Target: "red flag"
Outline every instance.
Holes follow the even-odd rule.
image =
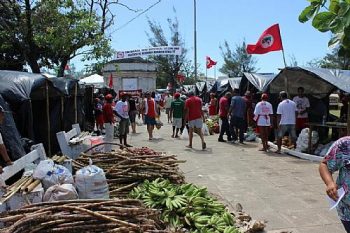
[[[177,74],[176,78],[177,78],[178,81],[182,83],[182,81],[183,83],[185,79],[185,75],[181,74]]]
[[[69,66],[70,65],[66,64],[64,70],[70,70]]]
[[[283,50],[282,42],[280,34],[279,25],[275,24],[264,31],[255,45],[250,44],[248,45],[246,50],[248,54],[264,54],[273,51]]]
[[[206,68],[209,69],[213,66],[217,64],[217,62],[212,60],[209,56],[206,56]]]
[[[111,72],[109,79],[109,86],[108,84],[109,88],[113,88],[113,77]]]

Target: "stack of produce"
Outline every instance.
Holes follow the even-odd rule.
[[[142,200],[147,207],[161,209],[162,213],[161,218],[165,223],[169,224],[173,231],[178,231],[182,229],[192,232],[207,232],[230,233],[237,233],[239,232],[234,225],[235,222],[233,216],[226,209],[224,205],[209,195],[206,188],[199,188],[192,184],[181,184],[183,185],[172,184],[169,180],[159,179],[152,181],[146,181],[142,184],[134,188],[130,195],[134,198]]]
[[[159,178],[169,179],[173,183],[180,184],[184,182],[184,177],[177,164],[185,161],[176,160],[176,156],[172,155],[165,155],[154,151],[148,148],[140,148],[142,149],[124,150],[119,150],[115,152],[106,153],[102,153],[91,155],[84,154],[74,161],[73,162],[73,166],[75,169],[79,169],[89,164],[89,160],[92,160],[93,164],[103,169],[105,173],[109,187],[110,193],[110,197],[126,197],[133,188],[147,179],[152,180]]]
[[[40,180],[36,180],[31,176],[24,176],[16,182],[10,186],[6,187],[6,194],[5,192],[0,201],[2,203],[3,203],[10,199],[13,195],[19,192],[23,194],[25,194],[29,193],[35,189],[40,183]]]
[[[67,158],[67,157],[63,155],[59,156],[60,155],[55,155],[51,158],[54,162],[54,163],[58,164],[62,164]]]
[[[29,232],[45,233],[50,232],[123,232],[127,233],[132,232],[168,232],[164,228],[159,220],[159,211],[147,208],[138,200],[128,199],[121,200],[115,199],[113,200],[84,200],[64,201],[45,203],[41,203],[30,205],[18,210],[10,211],[0,214],[0,222],[5,225],[0,231],[1,233],[16,232],[24,233]]]
[[[214,116],[214,117],[207,119],[205,123],[206,123],[209,129],[209,131],[211,135],[215,133],[220,133],[219,117],[218,116]]]

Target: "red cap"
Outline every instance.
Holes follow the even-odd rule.
[[[269,96],[268,98],[268,94],[264,93],[263,93],[261,97],[262,100],[268,100]]]
[[[111,94],[107,94],[105,97],[105,99],[113,99],[113,96]]]
[[[175,98],[179,98],[180,97],[180,93],[175,93],[174,96]]]

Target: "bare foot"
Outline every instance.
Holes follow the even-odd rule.
[[[13,165],[13,162],[10,160],[6,162],[7,167],[8,166]]]
[[[188,145],[185,147],[189,148],[192,148],[192,145]]]

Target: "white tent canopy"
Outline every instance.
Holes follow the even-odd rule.
[[[94,75],[91,75],[82,79],[80,79],[79,83],[90,84],[95,85],[97,87],[101,87],[105,86],[105,84],[103,76],[96,74],[92,74]]]

